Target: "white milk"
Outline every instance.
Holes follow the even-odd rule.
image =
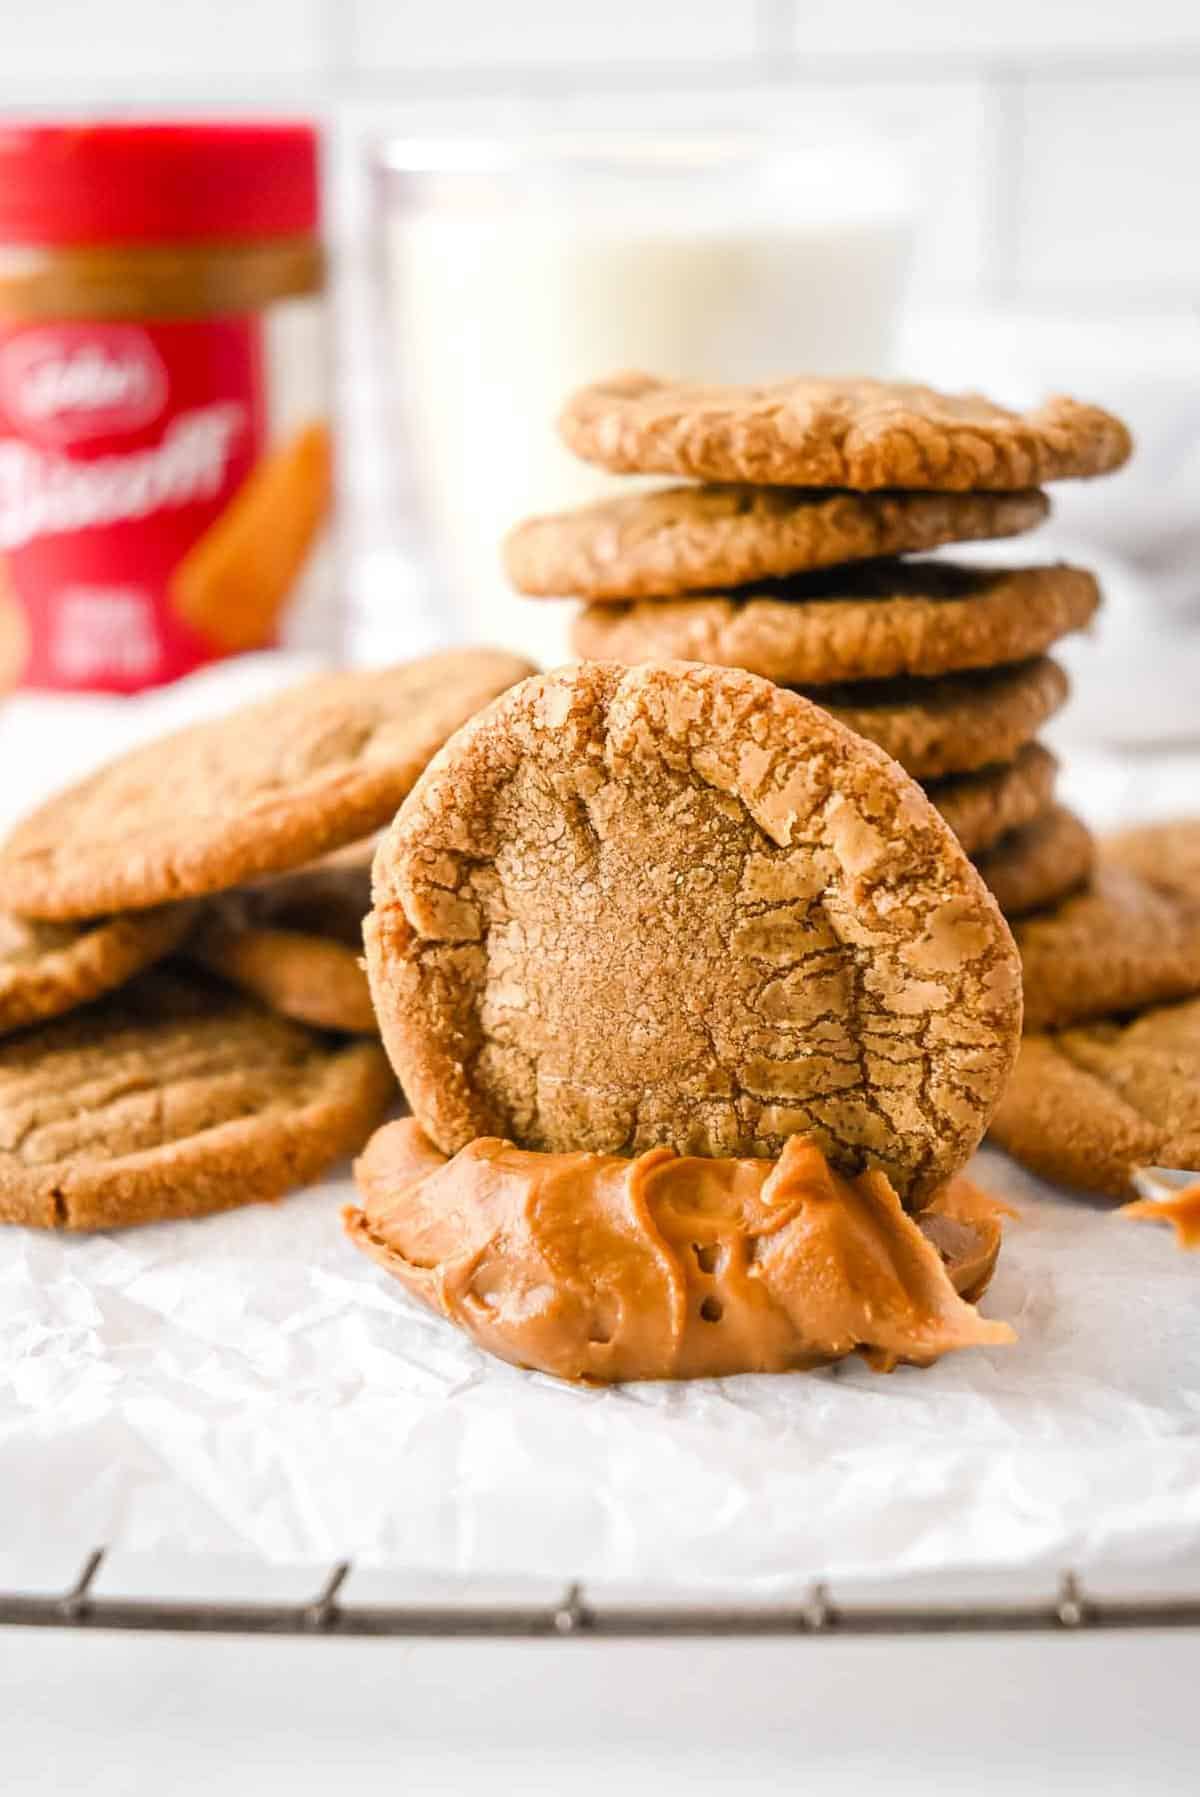
[[[493,183],[464,178],[465,204],[445,176],[435,177],[436,201],[430,204],[417,176],[392,189],[385,227],[387,324],[403,402],[401,415],[414,483],[425,512],[447,612],[446,636],[505,642],[548,664],[565,658],[569,606],[518,598],[504,583],[497,547],[508,526],[525,515],[578,503],[621,483],[574,459],[558,442],[553,422],[567,393],[587,380],[625,368],[717,380],[753,380],[797,372],[878,372],[887,364],[911,235],[909,219],[894,190],[869,180],[859,193],[839,176],[838,191],[788,181],[786,159],[685,176],[651,167],[630,178],[591,180],[573,170],[537,181],[509,170]]]

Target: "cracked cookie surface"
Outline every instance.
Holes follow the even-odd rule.
[[[1081,886],[1094,869],[1096,844],[1086,825],[1065,807],[1054,805],[1031,823],[1007,833],[992,848],[976,855],[976,865],[1006,916],[1013,918],[1053,905]]]
[[[1130,1173],[1140,1165],[1200,1168],[1200,998],[1148,1009],[1131,1020],[1102,1022],[1026,1037],[1013,1076],[990,1127],[993,1138],[1023,1164],[1047,1179],[1120,1198],[1134,1196]]]
[[[969,855],[975,855],[998,843],[1002,837],[1042,816],[1051,805],[1058,769],[1057,758],[1040,743],[1030,743],[1020,750],[1011,763],[932,781],[925,788],[927,794]]]
[[[570,398],[559,419],[560,436],[575,453],[614,472],[675,474],[702,480],[859,489],[1016,490],[1039,486],[1047,480],[1104,474],[1121,466],[1131,453],[1132,439],[1123,422],[1099,408],[1057,395],[1022,413],[1001,407],[977,393],[947,394],[914,383],[807,377],[741,387],[667,381],[632,371],[584,387]]]
[[[360,1148],[396,1091],[380,1046],[363,1042],[343,1046],[252,1005],[214,982],[165,969],[143,974],[120,992],[82,1011],[0,1042],[0,1221],[72,1229],[94,1229],[198,1215],[280,1195],[314,1178],[333,1160]]]
[[[1048,656],[1034,660],[967,674],[930,679],[907,678],[810,689],[807,695],[852,729],[879,745],[917,779],[928,779],[1010,761],[1067,699],[1070,685],[1065,671]]]
[[[1008,932],[986,888],[920,790],[892,762],[800,697],[735,670],[668,664],[639,669],[587,663],[524,683],[464,730],[430,766],[384,839],[374,865],[374,909],[366,924],[368,970],[381,1030],[415,1116],[442,1152],[454,1153],[477,1135],[503,1135],[525,1148],[636,1154],[658,1144],[709,1156],[778,1154],[789,1136],[808,1131],[841,1169],[881,1168],[909,1203],[922,1203],[969,1158],[1008,1073],[1020,1028],[1020,974]]]
[[[0,851],[0,903],[24,915],[53,919],[88,917],[221,891],[275,871],[290,869],[386,824],[435,750],[480,707],[532,671],[529,662],[505,652],[482,650],[452,651],[382,670],[325,674],[274,697],[138,748],[40,807],[13,831]]]
[[[865,560],[930,550],[947,544],[1012,536],[1034,529],[1049,513],[1049,499],[1038,490],[1010,494],[878,493],[717,485],[617,496],[565,513],[529,518],[513,528],[504,541],[504,561],[509,578],[520,591],[535,596],[573,595],[596,601],[681,596]]]
[[[1014,931],[1024,967],[1026,1025],[1030,1029],[1050,1028],[1124,1012],[1200,993],[1200,899],[1156,886],[1138,874],[1102,862],[1087,887],[1052,910],[1015,922]]]
[[[181,942],[194,921],[191,909],[181,906],[75,924],[44,923],[0,911],[0,1035],[66,1013],[112,989],[172,951]]]
[[[974,568],[949,562],[879,563],[791,580],[766,589],[667,601],[589,604],[573,620],[571,642],[575,654],[629,663],[674,658],[743,668],[785,685],[803,686],[911,675],[928,676],[996,666],[1039,656],[1062,636],[1086,626],[1099,606],[1099,588],[1091,573],[1062,564],[1006,570]]]

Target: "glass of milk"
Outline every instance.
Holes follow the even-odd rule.
[[[780,134],[671,132],[649,135],[589,133],[480,142],[395,140],[382,151],[378,171],[385,350],[395,378],[397,447],[421,517],[445,640],[502,641],[549,665],[566,658],[567,607],[518,598],[505,583],[498,548],[507,528],[525,515],[560,509],[629,485],[574,459],[555,436],[554,419],[569,392],[590,380],[632,367],[664,376],[741,382],[801,373],[879,373],[888,367],[912,240],[912,197],[903,160],[888,142],[806,143]]]

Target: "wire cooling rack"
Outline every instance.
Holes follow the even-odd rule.
[[[1052,1596],[1022,1603],[960,1603],[941,1605],[841,1605],[825,1584],[813,1584],[804,1602],[790,1606],[729,1605],[627,1606],[589,1603],[581,1585],[571,1584],[555,1602],[529,1606],[407,1605],[352,1605],[339,1601],[352,1563],[338,1562],[310,1600],[296,1605],[235,1600],[214,1602],[93,1595],[93,1584],[106,1556],[99,1548],[88,1556],[74,1585],[65,1591],[45,1594],[0,1593],[0,1626],[222,1635],[496,1639],[787,1637],[791,1638],[878,1637],[1200,1629],[1200,1595],[1168,1599],[1100,1600],[1089,1596],[1075,1573],[1063,1573]]]

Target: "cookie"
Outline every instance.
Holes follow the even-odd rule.
[[[908,678],[811,689],[808,695],[853,730],[875,742],[916,778],[928,779],[1010,761],[1069,696],[1069,681],[1063,669],[1048,656],[1006,667],[931,680]]]
[[[28,661],[31,641],[28,623],[24,610],[14,592],[4,559],[0,557],[0,694],[18,684]]]
[[[0,903],[24,915],[57,919],[90,916],[224,890],[268,873],[290,868],[370,833],[387,822],[436,748],[478,709],[531,671],[529,663],[507,653],[480,649],[448,652],[387,669],[322,675],[275,697],[137,749],[44,805],[15,829],[0,852]]]
[[[359,1149],[396,1092],[380,1046],[362,1041],[345,1047],[248,1003],[215,982],[158,969],[84,1010],[0,1043],[0,1221],[45,1227],[98,1229],[202,1214],[280,1196],[318,1176],[333,1160]]]
[[[720,386],[664,381],[643,373],[625,373],[583,388],[570,398],[558,422],[563,440],[575,453],[614,472],[671,474],[708,481],[871,490],[887,488],[951,491],[1006,491],[1033,488],[1055,478],[1096,476],[1120,467],[1131,453],[1132,439],[1123,422],[1098,408],[1058,395],[1023,413],[1003,408],[977,394],[944,394],[914,383],[806,377],[748,386]]]
[[[708,1156],[776,1156],[792,1134],[809,1133],[843,1172],[878,1167],[908,1202],[921,1203],[970,1156],[1007,1075],[1020,1025],[1019,971],[1007,930],[990,895],[923,794],[890,759],[799,696],[735,670],[666,664],[636,669],[585,663],[522,684],[455,738],[427,770],[384,839],[374,863],[374,908],[365,926],[368,971],[381,1031],[415,1116],[438,1149],[453,1154],[476,1136],[503,1136],[524,1149],[634,1154],[659,1145]]]
[[[1078,817],[1062,806],[1053,805],[1031,823],[1010,832],[975,858],[977,867],[1007,917],[1012,918],[1053,905],[1081,886],[1091,874],[1095,859],[1095,843],[1091,833]]]
[[[1044,815],[1051,805],[1058,768],[1057,759],[1039,743],[1028,743],[1010,763],[929,783],[926,792],[969,855],[975,855],[997,844],[1004,836]]]
[[[1108,836],[1102,841],[1101,852],[1105,862],[1131,871],[1158,887],[1200,898],[1200,818],[1176,820],[1130,828]]]
[[[377,1027],[362,961],[362,924],[370,905],[369,866],[330,868],[328,864],[280,878],[266,887],[218,900],[188,945],[189,956],[279,1013],[318,1028],[353,1034],[377,1034]]]
[[[1139,875],[1101,862],[1089,886],[1054,909],[1016,922],[1014,929],[1024,968],[1026,1027],[1032,1030],[1062,1026],[1097,1017],[1106,1017],[1200,993],[1200,900],[1153,886]]]
[[[786,685],[803,686],[914,675],[931,676],[1010,663],[1040,655],[1061,637],[1088,624],[1099,604],[1098,584],[1089,572],[1063,565],[998,570],[931,562],[874,564],[780,583],[773,588],[689,599],[587,605],[574,620],[570,642],[576,655],[635,663],[667,657],[739,667]]]
[[[522,592],[536,596],[576,595],[594,601],[669,597],[740,585],[853,562],[933,549],[940,545],[1016,535],[1034,529],[1049,513],[1049,499],[1037,490],[1010,494],[860,493],[736,486],[689,486],[609,498],[568,513],[532,518],[517,525],[504,540],[504,562],[510,581]]]
[[[845,1180],[834,1174],[813,1142],[790,1138],[779,1160],[681,1158],[662,1148],[631,1159],[582,1153],[534,1154],[494,1139],[475,1140],[447,1161],[409,1119],[378,1130],[354,1169],[364,1208],[343,1213],[349,1237],[417,1297],[501,1359],[569,1380],[599,1382],[715,1377],[808,1369],[859,1351],[881,1372],[901,1362],[928,1365],[952,1349],[1012,1342],[1010,1327],[983,1319],[956,1291],[955,1276],[988,1279],[986,1233],[999,1234],[991,1206],[954,1181],[929,1226],[944,1237],[940,1244],[926,1236],[926,1219],[909,1217],[882,1173]]]
[[[86,1004],[118,986],[171,951],[182,941],[194,919],[190,907],[176,906],[77,925],[40,922],[0,912],[0,1035],[54,1017]]]
[[[1048,1034],[1032,1034],[1023,1042],[1014,1075],[991,1124],[992,1137],[1018,1160],[1046,1179],[1119,1198],[1135,1196],[1131,1173],[1138,1166],[1159,1165],[1186,1169],[1200,1169],[1200,998],[1151,1008],[1127,1021],[1107,1020]]]

